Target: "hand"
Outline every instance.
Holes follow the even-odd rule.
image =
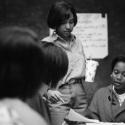
[[[56,90],[51,90],[49,89],[47,93],[48,98],[52,103],[56,103],[56,102],[60,101],[64,103],[64,101],[61,96],[63,95],[58,91]]]

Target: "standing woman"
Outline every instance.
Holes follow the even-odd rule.
[[[69,65],[67,74],[59,81],[57,86],[56,87],[50,86],[46,94],[47,96],[47,102],[49,107],[52,123],[54,125],[61,125],[67,113],[69,112],[70,108],[74,109],[77,112],[81,114],[85,110],[87,106],[87,102],[86,95],[84,88],[85,68],[85,57],[83,47],[81,42],[77,39],[75,35],[72,34],[73,29],[77,23],[77,17],[76,12],[72,4],[64,1],[58,1],[52,5],[48,14],[48,20],[47,18],[48,27],[53,29],[54,30],[53,34],[43,39],[42,41],[52,42],[63,49],[66,53],[68,57],[69,61]]]

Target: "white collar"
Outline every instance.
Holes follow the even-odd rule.
[[[119,101],[120,105],[120,107],[123,103],[125,99],[125,93],[121,94],[118,94],[115,90],[113,85],[113,90],[117,97]]]

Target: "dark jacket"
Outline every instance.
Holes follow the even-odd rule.
[[[119,102],[115,94],[112,89],[112,85],[108,86],[104,88],[99,89],[95,94],[88,109],[91,113],[90,117],[94,119],[97,119],[103,122],[125,122],[125,100],[122,105],[121,107],[119,103]]]

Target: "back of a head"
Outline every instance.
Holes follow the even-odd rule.
[[[63,78],[67,72],[68,68],[68,59],[67,54],[62,50],[63,49],[59,47],[53,43],[49,43],[49,42],[42,41],[41,44],[42,49],[45,56],[44,61],[44,65],[47,66],[43,69],[45,69],[44,74],[44,82],[49,83],[47,84],[51,83],[52,86],[50,87],[55,87],[57,84],[60,79],[61,81],[61,78]]]
[[[0,30],[0,57],[1,61],[0,62],[0,98],[11,97],[16,97],[23,98],[23,99],[31,96],[34,95],[38,88],[40,87],[42,78],[43,64],[43,54],[41,49],[38,45],[38,39],[36,33],[31,30],[27,28],[15,27],[7,27]]]

